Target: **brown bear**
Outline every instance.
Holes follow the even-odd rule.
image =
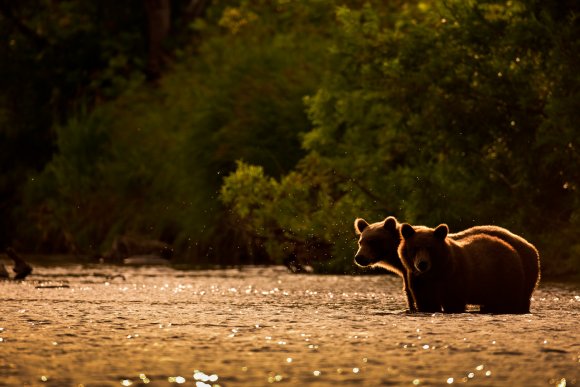
[[[382,267],[401,276],[404,282],[403,288],[406,294],[410,310],[415,310],[411,293],[407,290],[406,270],[403,266],[398,255],[398,249],[400,242],[400,223],[393,217],[389,217],[381,222],[369,224],[363,219],[359,218],[355,219],[355,231],[359,236],[359,248],[355,256],[355,263],[360,266]],[[450,239],[458,240],[482,233],[500,238],[512,246],[519,254],[524,267],[526,288],[528,296],[528,311],[529,309],[529,300],[539,281],[540,269],[539,253],[534,246],[521,237],[512,233],[506,229],[495,226],[476,226],[461,232],[447,235]],[[427,228],[423,226],[413,226],[417,228]]]
[[[419,311],[432,312],[460,313],[465,311],[467,304],[479,305],[483,313],[529,313],[529,299],[526,288],[524,266],[518,252],[509,244],[503,240],[491,235],[478,233],[455,240],[448,236],[449,230],[447,225],[443,224],[433,229],[422,227],[414,228],[407,223],[400,226],[402,240],[399,247],[399,255],[407,271],[407,281]]]
[[[355,263],[361,267],[372,266],[376,266],[384,268],[400,276],[403,280],[403,290],[406,294],[408,306],[411,311],[415,311],[415,306],[413,300],[412,295],[407,285],[407,272],[400,259],[398,253],[398,249],[400,241],[400,223],[393,217],[387,217],[384,221],[368,224],[363,218],[357,218],[354,223],[355,230],[356,234],[360,236],[358,243],[359,247],[354,259]]]

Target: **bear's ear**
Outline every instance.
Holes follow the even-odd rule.
[[[404,239],[408,239],[412,237],[415,233],[415,231],[413,227],[409,224],[405,223],[401,225],[401,235],[402,235]]]
[[[361,234],[364,230],[364,229],[368,227],[369,225],[365,220],[361,218],[357,218],[354,223],[355,231],[357,235]]]
[[[383,227],[387,230],[392,232],[396,231],[398,222],[397,221],[395,217],[389,216],[384,220],[384,224]]]
[[[446,224],[442,224],[438,226],[437,226],[434,231],[434,235],[437,239],[444,240],[446,237],[449,231],[449,229],[447,225]]]

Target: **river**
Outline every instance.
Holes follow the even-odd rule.
[[[261,386],[276,384],[291,386],[393,386],[468,384],[482,386],[567,386],[580,384],[580,285],[545,283],[535,292],[530,315],[486,315],[473,312],[455,315],[406,313],[400,278],[383,275],[350,276],[291,274],[281,267],[253,267],[212,270],[182,270],[170,267],[132,267],[97,265],[64,265],[60,266],[36,266],[32,275],[22,282],[0,281],[0,386],[128,386],[132,385]]]

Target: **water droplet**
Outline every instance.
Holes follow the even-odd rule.
[[[448,378],[447,380],[447,384],[453,384],[454,382],[454,378],[450,377],[452,378]]]
[[[426,350],[429,349],[429,345],[426,344],[421,347]]]
[[[289,357],[289,358],[286,359],[287,364],[288,363],[290,363],[294,360],[293,359]]]
[[[486,371],[485,375],[488,376],[492,375],[491,374],[491,371],[487,370],[489,371]]]
[[[318,376],[322,373],[318,370],[315,370],[313,373],[314,376]]]
[[[48,377],[44,375],[43,374],[40,378],[40,379],[42,382],[46,382],[48,379]]]
[[[414,379],[412,383],[414,385],[418,385],[420,384],[420,380],[418,379]]]
[[[476,370],[480,371],[483,370],[484,366],[482,363],[480,366],[479,364],[476,368]]]
[[[472,372],[471,371],[468,375],[467,374],[468,378],[472,378],[476,375]]]
[[[126,379],[124,380],[120,381],[121,385],[126,386],[130,386],[134,383],[130,380]]]

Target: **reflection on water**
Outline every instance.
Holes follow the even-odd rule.
[[[0,385],[52,385],[117,386],[162,385],[223,386],[284,384],[289,385],[442,385],[464,383],[479,385],[578,385],[580,364],[580,292],[578,287],[557,284],[543,285],[535,295],[530,315],[432,314],[407,314],[399,278],[383,276],[325,276],[288,274],[285,269],[256,267],[241,269],[186,271],[163,267],[75,266],[38,267],[25,282],[0,282]]]

